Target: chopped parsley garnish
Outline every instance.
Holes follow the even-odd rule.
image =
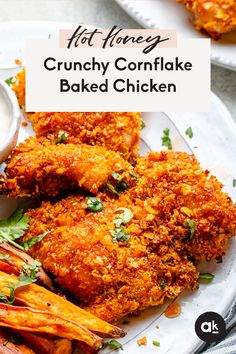
[[[189,127],[185,132],[186,135],[190,137],[188,138],[192,138],[193,136],[193,132],[191,127]]]
[[[233,187],[236,187],[236,179],[233,179]]]
[[[23,267],[22,271],[19,276],[19,281],[14,285],[5,284],[5,288],[10,288],[9,298],[2,292],[0,290],[0,302],[3,302],[9,304],[13,304],[15,300],[15,292],[18,288],[29,285],[37,280],[37,274],[40,270],[41,264],[39,261],[35,260],[33,262],[29,264],[23,263]]]
[[[105,347],[109,347],[110,349],[119,350],[119,349],[123,350],[123,346],[117,341],[113,339],[111,340],[110,341],[105,343]]]
[[[139,179],[139,175],[133,172],[131,172],[129,173],[131,177],[133,177],[138,180]]]
[[[162,146],[166,146],[169,150],[172,150],[172,144],[171,140],[169,136],[170,131],[167,127],[163,132],[163,136],[161,137],[162,141]]]
[[[130,236],[127,232],[124,226],[122,225],[125,225],[132,219],[133,215],[133,213],[127,208],[119,208],[115,211],[124,211],[115,217],[117,218],[114,219],[115,229],[110,231],[110,234],[113,236],[112,241],[115,242],[119,241],[124,242],[129,240]]]
[[[8,299],[6,295],[1,291],[0,292],[0,302],[7,303],[8,303],[9,300]]]
[[[12,258],[7,254],[0,254],[0,259],[4,260],[8,262],[12,262]]]
[[[41,262],[37,260],[34,260],[33,262],[29,264],[23,263],[23,269],[22,273],[26,276],[33,280],[35,280],[37,279],[37,275],[40,270],[41,264]]]
[[[130,235],[128,234],[127,233],[124,227],[122,226],[117,228],[117,227],[113,230],[110,231],[110,235],[111,234],[113,238],[112,237],[112,242],[116,242],[119,241],[123,242],[127,241],[126,242],[130,239]]]
[[[145,128],[146,126],[144,122],[145,121],[141,121],[141,130]]]
[[[160,342],[156,341],[153,341],[153,345],[159,347],[160,346]]]
[[[29,227],[29,217],[25,215],[23,215],[23,209],[18,208],[11,216],[4,220],[0,220],[0,243],[4,242],[5,241],[23,251],[24,251],[24,247],[15,242],[15,240],[21,237]]]
[[[6,284],[5,287],[10,289],[9,299],[3,292],[0,291],[0,301],[9,304],[13,304],[15,300],[15,291],[20,287],[28,285],[37,280],[32,280],[30,277],[26,276],[22,273],[21,273],[19,277],[19,282],[18,282],[14,285],[10,285]]]
[[[31,247],[39,242],[49,233],[53,231],[54,230],[49,230],[51,231],[48,231],[39,235],[40,236],[33,237],[29,239],[24,242],[23,242],[22,246],[24,250],[25,251],[26,251]]]
[[[205,280],[209,282],[213,280],[215,276],[213,274],[209,273],[199,273],[199,280]]]
[[[189,220],[188,218],[187,223],[189,227],[189,236],[190,240],[192,240],[195,234],[196,222],[193,220]]]
[[[95,197],[88,197],[87,200],[87,206],[88,210],[89,210],[93,212],[95,212],[102,211],[104,208],[102,201],[99,198]]]
[[[58,135],[58,137],[54,140],[55,144],[58,144],[66,142],[67,138],[66,134],[64,131],[62,134]]]
[[[164,279],[162,279],[160,283],[161,288],[164,289],[165,289],[166,285],[166,280]]]
[[[0,221],[0,243],[4,242],[8,242],[10,244],[23,251],[27,251],[31,247],[42,240],[51,230],[40,235],[36,237],[33,237],[26,241],[21,244],[21,245],[16,242],[15,241],[24,235],[25,231],[29,228],[29,218],[27,215],[23,215],[23,209],[19,208],[10,216],[6,219]],[[4,257],[0,255],[0,259]]]
[[[11,86],[14,82],[14,77],[10,77],[6,79],[5,82],[7,85]]]

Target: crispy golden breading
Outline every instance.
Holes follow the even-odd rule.
[[[49,113],[38,112],[27,115],[31,121],[37,137],[52,135],[57,137],[64,133],[67,135],[67,142],[78,143],[84,143],[90,145],[95,145],[107,147],[109,150],[118,151],[125,157],[136,156],[138,149],[138,144],[140,139],[141,123],[140,112],[53,112]],[[24,107],[25,105],[25,69],[16,76],[16,83],[14,83],[12,87],[16,94],[20,105]]]
[[[141,176],[134,187],[129,192],[129,194],[135,204],[144,200],[143,207],[147,209],[152,216],[156,226],[157,242],[163,238],[171,240],[175,249],[183,254],[187,254],[196,260],[218,258],[225,254],[227,247],[229,238],[236,234],[236,208],[228,194],[222,191],[222,185],[214,176],[210,176],[208,171],[202,170],[196,158],[186,153],[170,152],[162,152],[158,153],[150,153],[148,157],[139,157],[134,171]],[[190,232],[189,221],[193,221],[195,224],[193,236]]]
[[[12,88],[14,91],[17,97],[19,105],[23,108],[25,107],[25,68],[23,68],[23,70],[19,72],[16,76],[16,81],[13,83]]]
[[[174,298],[185,288],[194,288],[197,284],[198,274],[191,262],[185,257],[180,257],[170,245],[166,244],[165,240],[154,246],[152,241],[155,236],[155,229],[148,219],[148,213],[143,213],[143,219],[140,221],[139,208],[136,218],[136,207],[129,204],[128,197],[126,205],[118,200],[104,200],[104,210],[97,213],[90,212],[86,210],[87,201],[79,197],[70,197],[63,201],[57,203],[53,206],[48,202],[44,203],[37,216],[37,210],[30,211],[31,221],[31,227],[24,239],[31,237],[32,233],[37,234],[42,231],[42,223],[44,230],[53,227],[55,230],[45,236],[43,241],[31,248],[30,252],[33,256],[42,261],[45,269],[52,274],[61,286],[75,296],[80,299],[82,306],[102,319],[112,322],[129,313],[144,309],[151,305],[157,305],[163,302],[165,297]],[[134,214],[133,218],[126,226],[126,231],[130,237],[129,242],[113,241],[110,231],[115,229],[114,220],[121,211],[120,207],[128,207]],[[60,219],[60,215],[65,215],[69,217]],[[68,215],[71,208],[73,217]],[[46,215],[40,223],[42,214]],[[65,226],[55,227],[60,224]]]
[[[67,141],[84,143],[91,145],[98,145],[107,147],[109,150],[118,151],[126,157],[133,156],[137,153],[140,136],[141,125],[140,112],[59,112],[54,113],[35,113],[30,116],[30,118],[37,136],[46,136],[50,134],[57,136],[64,132],[68,135]]]
[[[122,174],[130,188],[116,197],[104,191],[98,195],[104,203],[104,211],[95,213],[88,210],[86,197],[79,195],[70,196],[53,204],[47,200],[40,208],[27,212],[30,217],[30,227],[23,240],[51,230],[43,240],[30,249],[30,254],[40,260],[47,271],[53,275],[58,283],[66,290],[80,299],[81,305],[99,317],[108,321],[114,321],[125,315],[163,302],[165,297],[173,298],[186,288],[196,288],[198,274],[193,264],[203,259],[221,258],[226,250],[229,238],[236,233],[236,208],[227,194],[223,192],[221,183],[207,171],[202,170],[194,157],[185,153],[169,152],[151,153],[146,157],[138,157],[134,168],[135,178],[129,164],[119,157],[119,169],[124,168]],[[101,179],[103,169],[105,148],[103,152],[103,159],[99,159],[100,148],[84,146],[83,161],[73,166],[79,179],[86,180],[86,188],[90,190],[96,181],[97,190],[108,178],[114,168],[114,158],[108,155],[105,164],[111,166],[105,177]],[[133,213],[133,217],[125,227],[126,234],[130,235],[128,242],[122,241],[114,242],[112,233],[115,229],[114,221],[121,210],[118,208],[127,208]],[[53,156],[55,166],[57,159],[64,165],[63,157],[73,156],[77,163],[75,146],[70,144],[54,145],[47,141],[46,146]],[[49,163],[50,159],[40,152],[38,157],[34,153],[32,161],[34,171],[56,171]],[[22,178],[30,185],[28,176],[31,175],[31,164],[27,163]],[[29,142],[19,148],[23,154],[30,155]],[[55,190],[55,183],[47,179],[46,184],[48,190]],[[89,170],[86,164],[95,153],[97,148],[95,158]],[[19,154],[15,152],[13,157],[13,166],[22,166],[22,158],[17,165],[14,160]],[[70,178],[66,181],[73,187],[75,183]],[[73,153],[65,155],[66,149],[72,149]],[[38,143],[36,138],[29,140],[36,144],[38,150]],[[37,175],[37,180],[41,179],[44,173]],[[44,162],[42,167],[40,160],[41,155]],[[54,149],[62,154],[54,154]],[[43,152],[46,147],[43,142]]]
[[[8,179],[0,181],[0,191],[14,197],[25,196],[37,196],[42,194],[50,196],[55,196],[60,192],[64,190],[80,187],[94,193],[105,184],[112,172],[128,169],[130,165],[116,152],[107,150],[103,147],[96,146],[68,144],[56,144],[48,139],[31,137],[15,148],[7,164],[6,173]]]
[[[224,33],[229,32],[236,29],[236,0],[178,0],[176,1],[184,3],[187,9],[192,12],[195,19],[195,27],[199,30],[204,29],[212,38],[217,39]]]

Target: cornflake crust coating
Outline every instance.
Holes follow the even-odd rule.
[[[30,253],[42,262],[45,269],[52,274],[62,287],[80,299],[82,306],[104,320],[114,321],[127,314],[142,310],[149,306],[161,304],[165,297],[173,298],[186,288],[197,288],[198,274],[195,265],[201,260],[220,259],[226,252],[229,239],[236,233],[236,208],[227,194],[223,192],[221,183],[207,171],[202,170],[195,158],[185,153],[169,152],[151,153],[146,157],[139,157],[134,168],[135,181],[128,181],[130,188],[116,198],[104,192],[97,195],[103,203],[103,210],[99,212],[90,212],[87,198],[81,195],[73,195],[54,203],[46,201],[38,208],[27,213],[30,217],[30,227],[23,240],[51,230],[41,242],[31,248]],[[114,237],[115,225],[114,221],[124,208],[132,213],[129,222],[124,227],[123,236],[130,236],[122,240]]]
[[[179,2],[183,3],[189,11],[193,13],[194,19],[194,23],[197,30],[204,30],[214,39],[218,39],[224,33],[232,31],[236,29],[236,0],[176,0]]]
[[[32,232],[38,233],[49,227],[54,227],[54,231],[46,235],[43,241],[31,248],[31,254],[38,259],[42,260],[44,268],[50,272],[61,286],[82,301],[80,305],[100,318],[110,322],[114,322],[129,313],[133,313],[144,309],[148,307],[161,304],[165,297],[173,298],[186,288],[195,288],[197,284],[198,274],[192,263],[185,257],[180,257],[171,246],[164,241],[154,246],[152,241],[155,236],[155,230],[148,220],[148,214],[144,210],[142,222],[139,215],[139,209],[136,217],[136,207],[129,204],[128,196],[126,202],[99,196],[103,201],[104,209],[97,213],[90,212],[86,209],[87,201],[85,197],[77,196],[69,197],[53,205],[49,202],[45,202],[40,209],[30,211],[31,227],[24,239],[30,238]],[[114,231],[114,221],[121,212],[120,207],[128,208],[133,213],[133,217],[125,228],[126,232],[131,237],[126,241],[114,241],[110,231]]]
[[[100,146],[91,146],[83,144],[56,144],[53,140],[31,137],[15,148],[10,159],[7,163],[6,173],[7,179],[2,178],[0,181],[0,192],[7,194],[14,197],[27,196],[36,197],[40,195],[55,196],[65,190],[82,188],[93,193],[97,193],[98,189],[105,184],[112,172],[129,169],[130,165],[117,153]]]
[[[31,121],[37,137],[46,137],[52,134],[55,138],[59,138],[63,133],[67,142],[103,146],[110,150],[118,151],[126,158],[137,155],[138,145],[140,139],[141,123],[141,112],[52,112],[50,113],[38,112],[36,113],[26,114]],[[16,76],[16,81],[12,87],[18,98],[19,103],[23,108],[25,105],[25,69]]]
[[[157,240],[168,237],[174,245],[174,249],[195,259],[195,261],[206,260],[210,260],[216,258],[220,259],[225,253],[227,249],[229,239],[236,234],[236,208],[228,194],[222,191],[223,186],[214,176],[210,175],[209,171],[203,170],[194,156],[186,153],[178,152],[162,152],[158,153],[150,153],[147,158],[143,157],[138,157],[135,172],[142,177],[138,179],[137,183],[130,191],[130,195],[135,202],[145,199],[144,206],[150,213],[156,225],[158,238]]]

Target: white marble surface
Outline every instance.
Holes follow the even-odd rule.
[[[140,28],[140,26],[134,21],[116,4],[114,0],[0,0],[0,21],[12,21],[21,20],[25,21],[29,20],[42,21],[64,21],[81,22],[95,25],[107,28],[115,24],[124,28]],[[218,95],[226,105],[236,122],[236,72],[230,71],[216,66],[212,66],[212,91]]]

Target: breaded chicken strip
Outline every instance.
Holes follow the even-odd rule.
[[[135,186],[129,191],[129,195],[133,202],[136,204],[144,201],[143,206],[151,215],[156,226],[157,242],[163,239],[162,238],[170,240],[176,250],[182,254],[186,254],[198,261],[203,259],[208,260],[215,258],[219,258],[225,254],[228,244],[229,238],[236,234],[236,208],[228,194],[222,191],[222,185],[214,176],[210,176],[209,171],[203,171],[195,157],[186,153],[174,152],[162,152],[158,153],[151,153],[146,157],[139,157],[134,171],[140,176]]]
[[[123,154],[126,158],[136,155],[140,138],[141,123],[140,112],[59,112],[43,113],[37,112],[37,113],[28,114],[31,121],[37,137],[52,135],[57,138],[64,134],[67,142],[80,143],[84,143],[90,145],[106,146],[109,150],[118,151]],[[13,88],[18,98],[19,104],[24,107],[25,103],[25,69],[16,76],[17,81],[13,84]]]
[[[140,113],[138,112],[63,112],[57,113],[35,113],[30,116],[30,118],[37,136],[42,136],[53,135],[59,137],[64,131],[68,137],[68,141],[74,142],[85,143],[91,145],[106,146],[109,150],[118,151],[123,154],[126,158],[136,155],[138,148],[138,144],[140,137],[141,124]]]
[[[60,285],[80,300],[82,306],[102,319],[112,322],[130,313],[145,309],[149,306],[161,304],[165,297],[173,298],[186,288],[195,288],[197,284],[198,274],[193,265],[184,257],[180,257],[164,239],[154,247],[152,240],[157,236],[152,224],[148,220],[148,213],[144,212],[140,221],[139,207],[136,214],[136,208],[128,205],[128,199],[126,204],[120,202],[119,199],[103,201],[104,210],[96,213],[86,210],[87,203],[86,198],[78,197],[71,197],[52,207],[49,202],[44,204],[41,209],[28,213],[32,217],[31,227],[24,239],[28,238],[34,233],[42,232],[41,228],[54,227],[54,231],[44,237],[43,241],[31,248],[30,252],[33,256],[42,261],[45,269],[52,274]],[[124,236],[130,236],[126,239],[115,237],[113,232],[117,230],[115,221],[127,211],[133,213],[129,222],[121,227]],[[60,214],[64,210],[66,214]],[[52,213],[50,208],[55,209]],[[39,219],[37,224],[35,218]],[[42,216],[42,222],[39,221]]]
[[[192,12],[195,19],[195,27],[199,30],[203,29],[214,39],[218,39],[220,36],[222,34],[236,29],[236,0],[178,0],[176,1],[184,3],[187,9]]]
[[[68,189],[77,189],[80,187],[95,194],[106,182],[111,174],[116,171],[125,170],[130,167],[129,163],[124,160],[117,152],[107,150],[103,147],[96,146],[67,144],[57,144],[53,141],[43,138],[39,139],[32,137],[27,140],[15,148],[7,164],[6,173],[7,179],[0,180],[0,191],[14,197],[27,196],[35,197],[40,195],[55,196],[61,192]]]
[[[151,223],[145,226],[156,230],[152,238],[153,245],[157,244],[163,239],[169,242],[182,255],[186,255],[197,262],[203,260],[219,259],[225,254],[230,237],[236,234],[236,207],[228,195],[222,191],[222,184],[207,171],[203,171],[195,158],[185,153],[169,152],[162,152],[158,153],[152,153],[145,157],[139,157],[134,170],[138,179],[131,177],[126,179],[129,189],[125,192],[120,194],[116,203],[134,208],[136,217],[140,219],[140,224],[147,220]],[[71,196],[58,202],[53,206],[48,202],[43,203],[41,208],[30,211],[32,228],[33,232],[38,234],[60,226],[74,226],[87,216],[88,212],[86,201],[82,196]],[[108,195],[102,195],[102,199],[109,200]]]

